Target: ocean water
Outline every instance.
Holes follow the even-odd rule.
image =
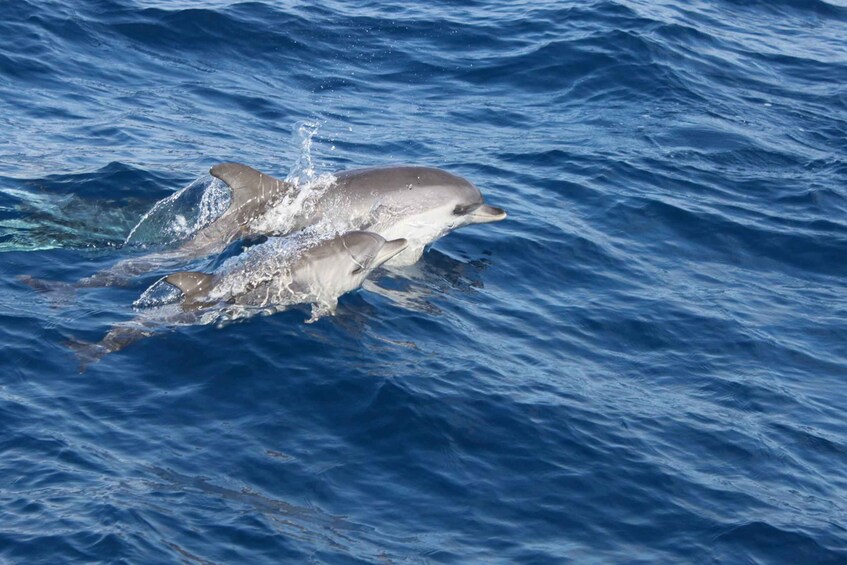
[[[593,0],[588,2],[392,1],[263,2],[132,0],[1,0],[0,5],[0,562],[328,562],[626,562],[819,563],[847,561],[847,6],[843,0]],[[175,327],[107,356],[81,374],[68,340],[98,340],[112,325],[135,317],[132,304],[162,272],[140,277],[131,285],[44,295],[19,282],[19,274],[70,283],[144,251],[128,234],[155,203],[185,187],[203,185],[210,165],[232,160],[305,181],[343,169],[403,163],[437,166],[466,177],[509,214],[507,221],[457,230],[435,243],[415,266],[373,276],[385,293],[360,291],[342,297],[337,316],[305,326],[306,307],[231,324]],[[203,202],[197,194],[145,238],[189,228]],[[223,259],[212,256],[193,265],[211,269]]]

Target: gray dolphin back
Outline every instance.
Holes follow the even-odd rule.
[[[443,170],[429,167],[402,165],[397,166],[356,169],[335,174],[338,181],[357,188],[360,183],[371,189],[375,188],[379,189],[405,187],[411,188],[419,186],[438,185],[446,185],[465,186],[472,185],[465,179]]]
[[[347,197],[363,198],[372,203],[374,199],[389,196],[406,202],[410,199],[418,198],[437,197],[438,193],[431,193],[432,189],[445,188],[463,194],[470,200],[482,199],[478,189],[466,179],[439,169],[419,166],[393,166],[385,167],[353,170],[336,173],[336,192]]]

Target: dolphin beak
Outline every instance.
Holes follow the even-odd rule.
[[[477,224],[494,222],[504,220],[507,216],[506,211],[500,208],[484,204],[483,204],[468,214],[471,223]]]
[[[376,261],[376,265],[380,265],[387,261],[405,249],[408,245],[408,240],[401,238],[389,241],[387,241],[380,250],[377,255]]]

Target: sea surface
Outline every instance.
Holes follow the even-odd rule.
[[[843,0],[338,1],[0,0],[0,562],[255,563],[291,562],[464,563],[847,563],[847,2]],[[70,283],[149,249],[128,235],[155,203],[185,187],[209,186],[209,166],[237,160],[273,175],[307,182],[339,170],[402,163],[441,167],[471,180],[509,219],[459,230],[436,242],[415,266],[372,275],[383,293],[362,290],[342,297],[337,315],[306,326],[307,306],[233,323],[172,327],[105,357],[82,372],[69,341],[98,341],[112,325],[138,316],[132,304],[163,272],[141,276],[129,286],[42,294],[21,282],[20,275]],[[199,200],[151,230],[190,229]],[[223,260],[211,256],[191,265],[208,271]]]

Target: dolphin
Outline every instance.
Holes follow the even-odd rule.
[[[81,369],[105,355],[122,349],[140,339],[172,326],[233,320],[259,314],[272,314],[297,304],[312,304],[312,311],[307,323],[315,322],[324,315],[335,315],[339,296],[360,287],[370,273],[407,247],[406,239],[386,240],[378,234],[361,231],[352,231],[330,239],[317,239],[313,237],[271,238],[226,261],[217,272],[209,273],[184,271],[170,274],[160,279],[144,292],[135,307],[154,306],[136,319],[114,326],[99,343],[72,341],[67,344],[78,353],[81,363]]]
[[[315,321],[323,315],[335,313],[338,297],[359,287],[369,273],[406,248],[407,240],[400,238],[388,241],[378,234],[362,231],[352,231],[336,237],[305,246],[295,245],[285,249],[288,242],[282,241],[280,247],[274,246],[278,239],[255,246],[223,266],[220,273],[180,272],[165,276],[162,281],[179,289],[182,296],[182,309],[188,311],[202,309],[219,303],[255,308],[273,308],[300,303],[313,303],[313,312],[309,322]]]

